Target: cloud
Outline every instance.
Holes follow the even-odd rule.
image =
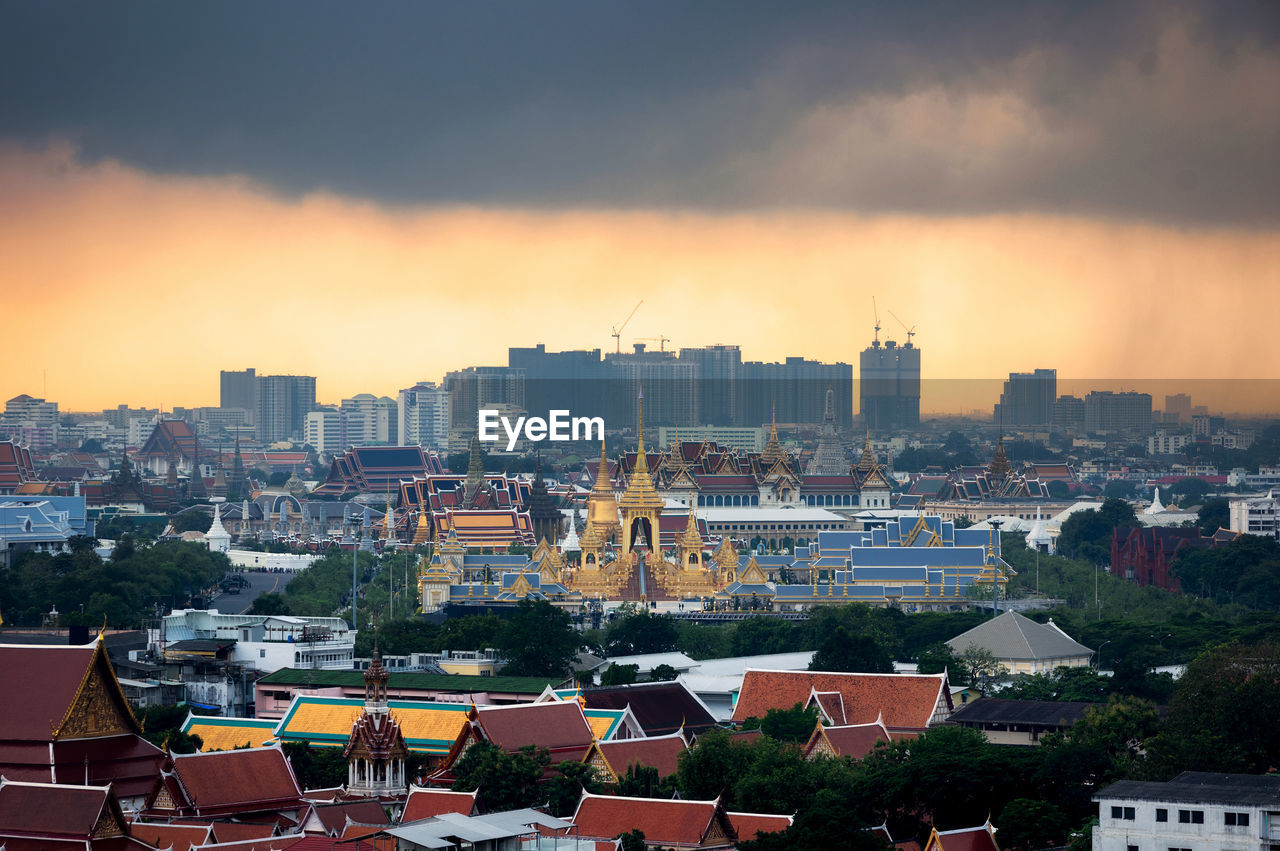
[[[89,161],[118,160],[151,172],[244,176],[295,198],[322,190],[389,204],[445,204],[554,209],[677,209],[714,212],[815,208],[875,215],[1064,214],[1132,221],[1272,227],[1280,217],[1280,107],[1273,90],[1280,73],[1280,5],[1262,2],[1180,3],[1000,2],[964,7],[946,4],[708,2],[527,5],[385,3],[356,11],[343,3],[271,4],[139,5],[127,16],[94,3],[5,5],[8,27],[0,28],[0,135],[29,144],[70,138]]]
[[[334,401],[361,391],[385,394],[463,366],[506,363],[507,347],[545,343],[550,350],[612,346],[608,330],[644,299],[623,340],[666,335],[679,347],[737,342],[748,360],[779,360],[790,355],[853,363],[872,333],[871,296],[917,327],[926,378],[987,378],[1039,367],[1057,367],[1063,376],[1106,378],[1280,378],[1275,360],[1259,357],[1258,340],[1226,317],[1244,314],[1259,328],[1276,324],[1273,293],[1280,290],[1280,232],[1248,229],[1167,227],[1056,216],[864,216],[834,211],[706,212],[455,206],[387,206],[318,191],[295,199],[248,179],[155,175],[114,161],[86,163],[66,144],[34,150],[0,147],[0,256],[4,256],[8,363],[0,378],[0,398],[40,391],[47,372],[49,396],[71,410],[118,404],[217,404],[217,370],[255,366],[262,372],[317,374],[321,400]],[[1280,410],[1280,398],[1255,402]]]

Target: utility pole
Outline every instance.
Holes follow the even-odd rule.
[[[999,616],[998,601],[998,559],[995,546],[991,550],[992,559],[993,581],[993,618]],[[993,519],[988,522],[994,531],[994,540],[997,548],[1000,540],[1000,528],[1002,521],[998,519]]]

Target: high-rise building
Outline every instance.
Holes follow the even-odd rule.
[[[22,394],[7,400],[4,413],[0,417],[0,439],[8,438],[36,453],[48,452],[56,447],[59,429],[58,403]]]
[[[1117,393],[1110,391],[1094,391],[1085,396],[1085,430],[1091,433],[1129,432],[1144,435],[1152,431],[1152,398],[1150,394],[1131,391]]]
[[[238,408],[248,412],[250,425],[257,407],[256,381],[256,373],[254,367],[239,371],[221,370],[220,375],[220,408]]]
[[[273,375],[255,377],[255,425],[257,439],[265,443],[301,439],[305,430],[306,415],[316,407],[316,380],[314,376]]]
[[[679,361],[695,364],[695,395],[700,424],[719,426],[744,425],[739,408],[739,397],[740,383],[743,377],[743,365],[740,348],[735,345],[714,345],[702,347],[680,349]]]
[[[888,432],[917,427],[919,423],[921,376],[921,350],[910,341],[901,347],[891,339],[882,344],[877,339],[860,353],[860,411],[867,426],[876,432]]]
[[[545,416],[545,412],[558,409],[571,411],[575,416],[602,416],[611,424],[611,412],[607,409],[611,388],[607,383],[608,374],[599,349],[547,352],[543,343],[533,347],[509,348],[508,368],[521,370],[524,375],[524,409]]]
[[[823,422],[827,404],[827,390],[832,390],[835,427],[848,428],[852,418],[852,365],[843,363],[825,363],[789,356],[781,363],[743,362],[737,398],[740,414],[747,425],[766,424],[772,421],[818,425]]]
[[[525,372],[521,369],[499,366],[474,366],[445,374],[444,384],[449,394],[449,402],[451,425],[465,429],[475,429],[477,425],[477,413],[480,408],[504,406],[510,409],[527,410],[525,402]]]
[[[645,343],[635,343],[633,352],[606,353],[605,362],[610,377],[612,417],[605,419],[609,426],[636,422],[638,397],[643,393],[645,422],[654,425],[692,425],[700,422],[695,391],[696,365],[679,359],[674,352],[646,350]]]
[[[1171,395],[1166,395],[1164,414],[1166,423],[1190,424],[1193,412],[1191,396],[1183,393]]]
[[[448,437],[450,424],[449,394],[443,387],[426,381],[400,391],[398,395],[399,434],[402,445],[419,445],[428,449],[433,449],[442,454],[447,452],[449,447]]]
[[[1083,399],[1070,395],[1062,395],[1055,401],[1051,418],[1051,426],[1053,431],[1064,434],[1084,431],[1085,421],[1085,403]]]
[[[1054,406],[1057,399],[1056,369],[1037,369],[1028,373],[1010,373],[1000,398],[993,411],[994,419],[1005,426],[1047,426],[1052,422]]]

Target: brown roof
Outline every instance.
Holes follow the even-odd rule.
[[[637,828],[644,833],[646,843],[680,844],[694,846],[701,844],[716,814],[719,801],[695,801],[606,796],[594,795],[584,792],[572,820],[575,826],[570,833],[586,837],[612,838]]]
[[[726,815],[733,826],[739,840],[755,840],[758,834],[784,831],[793,823],[793,816],[727,812]]]
[[[578,701],[557,701],[543,703],[479,707],[477,714],[477,721],[487,739],[507,752],[513,752],[526,745],[549,748],[553,764],[567,760],[580,761],[595,738]]]
[[[203,815],[221,812],[249,812],[278,809],[301,804],[301,792],[288,761],[279,746],[221,752],[173,755],[173,773],[180,787],[184,808]]]
[[[33,834],[38,836],[87,838],[91,836],[102,812],[109,802],[109,787],[75,786],[18,782],[0,778],[0,836],[19,834]]]
[[[656,768],[661,778],[675,773],[678,767],[679,756],[687,750],[686,742],[678,732],[666,736],[608,741],[595,743],[597,747],[614,773],[621,778],[631,764],[636,764]]]
[[[926,851],[1000,851],[989,825],[985,824],[977,827],[946,831],[933,831],[925,847]]]
[[[61,724],[87,677],[97,652],[97,643],[77,646],[39,645],[0,645],[0,694],[23,694],[22,701],[0,701],[0,739],[47,742],[53,740],[53,733]],[[104,651],[102,661],[109,667]],[[38,682],[39,688],[31,687]],[[134,721],[134,732],[138,731]]]
[[[283,851],[296,845],[306,838],[302,833],[283,836],[277,836],[240,841],[216,843],[200,846],[195,851],[202,849],[206,851]],[[327,848],[331,848],[333,840],[325,838],[321,840]]]
[[[413,787],[410,792],[400,822],[406,822],[430,818],[446,813],[455,813],[469,816],[475,811],[477,792],[459,792]]]
[[[314,804],[314,812],[324,828],[326,834],[333,836],[340,836],[349,822],[386,825],[391,824],[379,800],[365,798],[329,804]]]
[[[661,736],[681,729],[695,733],[714,727],[717,723],[704,704],[680,682],[656,682],[612,687],[585,689],[582,694],[588,708],[622,710],[628,706],[647,736]]]
[[[260,824],[225,822],[218,822],[213,825],[213,841],[220,843],[240,842],[271,837],[275,834],[275,824]]]
[[[136,822],[129,827],[132,836],[158,849],[170,848],[174,851],[188,851],[191,847],[207,844],[212,841],[210,824],[205,826]]]
[[[813,691],[840,693],[846,724],[867,724],[881,718],[888,727],[924,728],[928,726],[940,701],[949,711],[951,703],[945,675],[840,673],[792,671],[747,670],[732,717],[736,723],[751,717],[763,718],[769,709],[786,710],[798,704],[805,705]]]
[[[890,733],[880,724],[875,724],[826,727],[820,731],[837,756],[847,756],[857,760],[872,752],[879,742],[889,742],[891,738]]]

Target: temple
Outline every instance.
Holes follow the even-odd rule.
[[[387,700],[387,686],[389,674],[383,665],[375,643],[373,661],[364,674],[366,690],[364,710],[353,726],[343,752],[349,766],[347,793],[379,798],[402,796],[408,793],[408,782],[406,774],[408,751],[399,723],[391,716]]]

